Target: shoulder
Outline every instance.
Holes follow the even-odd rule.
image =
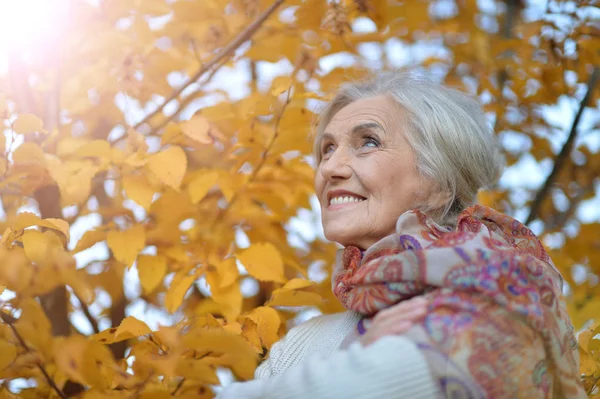
[[[318,316],[294,327],[278,342],[272,346],[268,359],[263,362],[256,371],[256,378],[264,378],[282,373],[308,356],[317,353],[326,354],[339,347],[343,339],[354,327],[360,318],[360,314],[350,311]]]

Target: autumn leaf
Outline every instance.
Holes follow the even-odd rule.
[[[274,96],[278,96],[289,90],[293,83],[292,79],[286,76],[282,76],[284,77],[278,77],[274,80],[272,85],[273,87],[271,94]]]
[[[141,286],[146,294],[150,293],[159,285],[163,278],[167,269],[167,258],[161,255],[154,256],[146,255],[139,255],[137,262],[137,267]]]
[[[42,263],[47,262],[50,248],[53,244],[52,241],[52,237],[37,230],[26,230],[22,236],[22,240],[25,253],[30,260],[37,263]],[[58,245],[62,245],[57,238],[53,245],[56,245],[56,241],[58,241]]]
[[[250,275],[261,281],[265,281],[284,282],[285,280],[283,265],[283,261],[280,253],[275,246],[269,243],[256,243],[249,248],[241,251],[236,255],[238,259],[244,266]]]
[[[316,283],[303,279],[296,278],[289,281],[282,287],[274,290],[269,301],[265,304],[272,307],[277,306],[287,306],[291,307],[296,306],[318,306],[323,302],[323,298],[318,293],[302,290],[309,287],[314,287]]]
[[[24,341],[33,348],[48,356],[49,344],[51,341],[51,334],[52,328],[49,320],[42,308],[39,302],[32,298],[25,298],[20,301],[18,305],[21,310],[21,314],[18,320],[15,324],[16,329]]]
[[[150,328],[143,322],[139,320],[132,316],[129,316],[123,320],[117,329],[115,333],[115,342],[120,341],[125,339],[136,338],[143,335],[150,334],[151,332]]]
[[[173,313],[179,308],[183,300],[185,295],[189,289],[196,279],[196,277],[192,275],[184,276],[177,280],[173,281],[168,290],[165,297],[165,306],[168,312]]]
[[[54,342],[54,355],[56,363],[71,380],[87,385],[103,389],[107,389],[110,385],[110,378],[117,374],[114,370],[116,367],[114,360],[108,348],[102,344],[93,340],[87,340],[84,336],[74,335],[75,336],[57,338]]]
[[[184,151],[180,147],[174,146],[152,155],[151,155],[148,161],[147,166],[152,173],[157,177],[159,181],[177,191],[179,190],[181,183],[187,167],[187,159]]]
[[[155,193],[155,190],[144,176],[139,176],[125,175],[122,180],[124,189],[127,196],[147,210],[149,210]]]
[[[35,115],[31,114],[20,114],[13,124],[13,129],[15,133],[20,134],[24,134],[36,132],[40,132],[47,133],[43,128],[43,121]]]
[[[210,130],[210,125],[207,119],[202,116],[198,115],[192,118],[191,120],[183,122],[181,125],[182,132],[188,137],[197,142],[203,144],[211,144],[213,141],[209,134]]]
[[[244,316],[254,321],[257,325],[258,333],[264,345],[269,348],[279,339],[278,332],[281,322],[281,320],[276,310],[270,307],[262,306],[254,309],[248,314]]]
[[[218,182],[219,174],[215,171],[207,171],[201,174],[194,179],[188,183],[188,190],[192,203],[196,204],[202,200],[213,186]]]
[[[61,232],[64,236],[66,242],[70,241],[70,228],[69,223],[61,219],[51,218],[47,218],[43,219],[32,213],[27,212],[23,212],[18,214],[17,218],[13,226],[14,230],[21,230],[35,225],[52,229]]]
[[[73,250],[73,254],[74,253],[80,252],[91,247],[97,243],[105,240],[108,232],[105,229],[100,228],[94,229],[86,231],[78,242]]]
[[[107,244],[113,253],[115,258],[130,268],[140,251],[145,248],[145,231],[143,226],[138,224],[127,230],[123,231],[112,230],[107,233]]]
[[[3,370],[10,366],[15,360],[17,356],[18,352],[17,347],[13,344],[4,340],[0,339],[0,375],[2,374]]]

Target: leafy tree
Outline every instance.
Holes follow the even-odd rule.
[[[493,122],[511,171],[526,162],[547,172],[542,184],[526,184],[504,179],[495,190],[482,193],[479,201],[526,221],[543,238],[568,285],[566,297],[573,322],[579,331],[582,378],[591,397],[597,397],[600,359],[598,278],[600,222],[587,216],[596,198],[600,171],[598,100],[600,49],[594,1],[549,1],[541,5],[520,0],[440,0],[436,1],[356,0],[72,0],[44,44],[33,49],[12,48],[6,70],[0,70],[0,113],[6,140],[0,140],[1,237],[0,242],[0,318],[0,397],[63,397],[105,398],[212,397],[218,368],[229,368],[236,378],[247,380],[301,306],[315,306],[325,313],[340,310],[326,281],[308,281],[308,269],[326,272],[337,247],[314,236],[291,233],[290,223],[302,208],[311,209],[312,179],[310,131],[318,108],[341,82],[374,70],[417,69],[481,98]],[[152,328],[143,320],[130,315],[134,306],[169,315],[170,325]],[[549,117],[555,104],[568,104],[559,122]],[[126,277],[137,275],[140,283],[131,289]],[[254,291],[240,288],[254,282]]]

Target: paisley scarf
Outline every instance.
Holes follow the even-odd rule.
[[[415,296],[423,296],[428,299],[428,311],[423,320],[414,324],[404,335],[414,341],[427,361],[435,381],[439,384],[440,398],[587,398],[579,376],[579,353],[572,326],[562,296],[562,277],[534,233],[518,221],[489,208],[477,205],[462,211],[455,228],[441,227],[420,211],[409,211],[400,216],[396,225],[396,233],[382,239],[363,252],[359,248],[350,246],[340,250],[332,282],[335,295],[346,308],[361,313],[367,319],[383,309]],[[362,320],[357,327],[356,337],[365,332]]]

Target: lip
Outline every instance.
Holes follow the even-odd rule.
[[[328,203],[327,209],[332,210],[352,205],[358,204],[361,202],[352,202],[344,203],[340,204],[330,205],[329,204],[332,198],[340,196],[351,196],[361,198],[366,201],[366,198],[360,195],[350,191],[344,190],[332,190],[327,193],[327,205]]]

